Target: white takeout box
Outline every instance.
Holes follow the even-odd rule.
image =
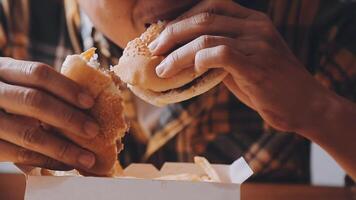
[[[240,200],[240,184],[252,175],[252,171],[243,158],[240,158],[230,165],[212,165],[222,180],[222,183],[181,181],[163,180],[155,180],[153,179],[161,176],[181,174],[181,173],[206,174],[198,167],[193,163],[165,163],[160,171],[148,164],[132,164],[124,170],[126,176],[138,177],[138,179],[130,178],[105,178],[99,177],[43,176],[35,176],[31,175],[27,176],[25,198],[25,200],[121,200],[180,200],[184,199],[189,200]]]

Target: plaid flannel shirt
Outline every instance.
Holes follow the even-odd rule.
[[[206,156],[213,163],[230,163],[239,157],[244,156],[256,173],[250,181],[308,183],[310,179],[309,165],[310,143],[296,134],[282,133],[267,126],[259,116],[233,96],[222,84],[221,85],[207,93],[188,101],[166,107],[154,129],[148,138],[137,120],[137,115],[133,97],[129,90],[124,89],[123,96],[125,103],[125,111],[131,125],[131,130],[124,140],[125,150],[121,153],[120,158],[123,164],[127,165],[133,162],[150,162],[159,166],[165,161],[192,161],[193,156],[198,155]],[[289,0],[241,0],[241,4],[267,13],[297,57],[301,60],[318,81],[338,94],[355,102],[356,98],[356,3],[351,1]],[[96,46],[103,66],[115,65],[122,51],[99,32],[94,29],[90,30],[83,34],[82,18],[76,5],[73,0],[1,0],[0,15],[0,43],[1,55],[20,59],[44,62],[59,70],[66,55],[74,53],[80,53],[86,46]]]

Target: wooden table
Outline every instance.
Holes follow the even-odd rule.
[[[25,176],[20,174],[0,174],[0,200],[22,200],[24,199],[25,185]]]
[[[243,184],[242,189],[241,200],[257,200],[261,199],[266,200],[324,200],[356,200],[356,187],[352,188],[332,187],[309,186],[307,185],[289,185],[267,184]]]
[[[352,188],[328,187],[322,187],[302,185],[289,185],[267,184],[242,184],[242,190],[241,199],[244,200],[310,200],[356,200],[356,187]],[[25,179],[23,175],[15,174],[0,174],[0,200],[23,200],[23,197],[25,189]]]

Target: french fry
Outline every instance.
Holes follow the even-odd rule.
[[[221,182],[220,178],[215,170],[206,158],[197,156],[195,157],[194,158],[194,163],[203,170],[206,174],[207,175],[188,174],[190,173],[177,174],[169,175],[156,178],[154,179],[159,180],[171,180],[190,181],[194,181],[213,182]]]
[[[90,60],[93,56],[95,54],[96,48],[93,47],[84,52],[79,55],[87,62],[91,61]]]
[[[216,171],[209,162],[206,158],[197,156],[195,157],[194,158],[194,163],[203,170],[205,174],[194,174],[188,173],[176,174],[172,174],[155,178],[153,179],[156,180],[170,180],[183,181],[204,182],[221,182],[221,180]],[[41,175],[46,176],[81,176],[79,172],[77,170],[65,171],[65,172],[42,169],[41,171]],[[122,178],[137,179],[141,179],[137,177],[126,176],[121,173],[115,173],[112,178]],[[122,171],[122,169],[118,169],[118,171]]]
[[[197,165],[202,169],[203,169],[206,174],[210,177],[213,182],[221,182],[221,180],[216,171],[209,162],[206,158],[197,156],[195,158],[194,156],[194,161],[196,165]]]
[[[79,172],[78,171],[74,169],[75,170],[65,171],[58,171],[46,169],[41,169],[41,175],[44,176],[81,176]]]

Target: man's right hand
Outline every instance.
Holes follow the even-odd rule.
[[[95,121],[81,110],[93,107],[94,99],[76,83],[57,72],[47,65],[35,62],[21,61],[8,58],[0,58],[0,162],[13,162],[17,164],[22,164],[60,170],[70,169],[72,167],[84,169],[89,169],[95,164],[95,158],[94,154],[82,148],[65,138],[66,134],[71,133],[76,134],[84,138],[94,138],[99,132],[99,127]],[[63,132],[57,130],[64,130]]]

